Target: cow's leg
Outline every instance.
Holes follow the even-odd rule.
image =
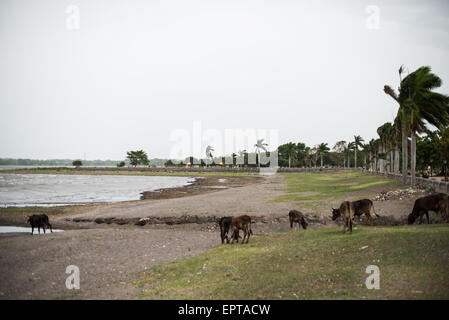
[[[31,235],[33,235],[34,231],[34,226],[32,226],[32,231]]]
[[[224,244],[225,235],[223,230],[221,230],[221,243]]]
[[[294,225],[293,220],[290,216],[290,220],[289,218],[290,222],[290,225],[292,231],[293,229],[293,223]]]
[[[44,224],[43,229],[45,235],[46,232],[46,226]]]
[[[245,244],[245,240],[247,236],[248,231],[247,233],[247,228],[246,226],[243,230],[244,235],[242,240],[242,244]]]
[[[373,224],[373,217],[372,216],[368,211],[367,216],[368,218],[369,216],[369,220],[371,227]]]
[[[427,210],[425,213],[427,220],[427,224],[430,224],[429,214]]]
[[[248,243],[250,236],[251,232],[249,231],[251,230],[250,225],[247,227],[247,238],[246,243]]]
[[[38,226],[38,231],[40,235],[40,226]]]
[[[349,223],[348,227],[349,229],[349,233],[352,234],[352,219],[349,219]]]
[[[52,228],[51,224],[48,224],[50,228],[52,234],[53,230],[52,232]]]
[[[347,220],[344,218],[343,219],[343,233],[346,233]]]

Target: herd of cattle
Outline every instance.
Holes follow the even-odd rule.
[[[379,216],[374,210],[373,202],[368,199],[353,201],[344,201],[338,209],[332,208],[332,221],[340,217],[342,218],[344,234],[348,228],[349,233],[352,233],[353,221],[354,217],[365,215],[367,220],[372,224],[373,219],[372,213],[379,218]],[[419,198],[415,201],[413,209],[408,218],[408,224],[413,224],[419,216],[421,224],[425,214],[428,225],[430,222],[428,211],[433,211],[442,215],[449,221],[449,214],[448,210],[449,196],[443,193],[437,193],[435,194]],[[241,229],[243,233],[242,243],[248,243],[250,237],[253,233],[251,227],[251,218],[247,215],[233,217],[223,217],[218,220],[220,230],[222,245],[225,241],[230,242],[228,235],[231,234],[231,245],[235,241],[239,242],[239,233]],[[43,214],[29,216],[28,221],[32,228],[32,235],[34,232],[34,228],[38,228],[39,234],[41,226],[45,234],[47,227],[53,232],[48,216]],[[300,211],[294,210],[290,210],[289,215],[290,226],[293,230],[294,223],[298,223],[298,228],[302,227],[307,230],[308,223],[304,215]]]
[[[344,201],[338,209],[332,208],[332,220],[342,217],[343,227],[343,233],[346,233],[346,229],[352,234],[353,221],[355,217],[365,215],[367,221],[372,225],[373,219],[372,213],[377,217],[381,217],[374,210],[373,202],[368,199],[353,201]],[[446,220],[449,221],[449,214],[448,210],[449,196],[443,193],[437,193],[435,194],[419,198],[415,201],[413,209],[407,218],[408,224],[413,224],[418,217],[420,218],[420,223],[422,223],[424,215],[426,216],[428,225],[430,222],[429,215],[429,211],[433,211],[446,217]],[[222,245],[225,241],[229,244],[230,240],[227,234],[231,234],[231,244],[235,241],[239,242],[239,230],[243,230],[244,236],[241,243],[248,243],[249,238],[252,233],[251,226],[251,218],[247,215],[233,217],[223,217],[218,220],[220,230]],[[303,227],[303,229],[307,229],[308,224],[304,214],[296,210],[291,210],[289,213],[290,228],[293,229],[294,223],[298,223],[298,228]]]

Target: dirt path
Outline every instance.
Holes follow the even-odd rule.
[[[142,271],[149,266],[166,263],[210,249],[220,244],[219,238],[213,233],[197,231],[171,230],[157,230],[120,227],[102,229],[74,230],[37,236],[18,234],[0,234],[0,299],[102,299],[133,298],[137,291],[132,286],[120,284],[120,282],[133,280],[136,273]],[[66,278],[70,275],[64,273],[68,265],[77,265],[80,270],[80,290],[68,290],[65,285]]]

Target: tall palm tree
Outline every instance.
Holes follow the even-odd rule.
[[[345,149],[346,141],[342,141],[344,140],[336,142],[335,146],[333,147],[333,151],[338,152],[336,153],[341,153],[343,156],[343,167],[345,167]]]
[[[427,123],[438,128],[443,128],[449,124],[449,96],[432,91],[441,86],[442,80],[436,75],[432,73],[430,67],[426,66],[419,68],[401,80],[398,94],[388,86],[384,86],[384,91],[399,103],[399,108],[398,114],[402,125],[403,165],[403,183],[406,183],[407,165],[407,138],[409,132],[411,137],[411,184],[415,184],[416,172],[416,134],[420,132],[428,132]],[[401,76],[403,70],[401,66],[399,73]]]
[[[394,137],[393,142],[394,140],[394,159],[393,170],[395,174],[399,174],[399,163],[400,161],[399,146],[401,138],[401,125],[399,117],[397,117],[394,122],[393,127],[394,133]]]
[[[316,169],[316,165],[318,153],[318,146],[315,146],[313,147],[308,150],[308,154],[311,160],[312,161],[314,162],[314,166]]]
[[[371,156],[371,147],[369,143],[365,143],[367,144],[362,144],[362,150],[364,158],[363,161],[363,167],[366,171],[368,168],[368,161],[370,161]]]
[[[321,143],[318,147],[318,152],[320,156],[321,162],[321,167],[323,167],[323,155],[329,151],[330,151],[329,146],[328,148],[328,143]]]
[[[358,146],[363,146],[364,139],[360,136],[359,135],[355,136],[354,134],[354,153],[355,157],[354,168],[357,168],[357,156]]]
[[[206,158],[207,160],[212,162],[213,160],[213,156],[212,151],[214,151],[213,147],[209,145],[206,148]],[[208,166],[208,163],[205,165]]]
[[[347,167],[350,168],[350,155],[353,150],[354,150],[355,146],[354,142],[350,142],[349,144],[348,142],[347,148],[348,160]]]
[[[296,145],[294,143],[290,142],[285,145],[287,156],[288,154],[288,165],[289,169],[291,166],[291,162],[292,158],[295,158],[296,154]]]
[[[267,151],[266,147],[269,145],[266,143],[264,143],[264,139],[258,139],[256,144],[253,146],[256,148],[256,152],[258,155],[258,165],[260,169],[260,150],[264,150],[266,153]]]
[[[248,152],[245,150],[240,150],[239,152],[238,150],[239,158],[238,156],[239,161],[238,161],[239,163],[239,167],[240,165],[244,166],[245,164],[245,154]]]

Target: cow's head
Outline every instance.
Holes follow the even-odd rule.
[[[332,219],[333,221],[337,219],[339,216],[340,218],[340,209],[338,209],[332,208]]]
[[[412,213],[410,213],[408,217],[408,224],[410,225],[414,223],[416,218],[414,214]]]
[[[304,217],[301,222],[303,229],[307,229],[308,224],[306,220],[305,219]]]

